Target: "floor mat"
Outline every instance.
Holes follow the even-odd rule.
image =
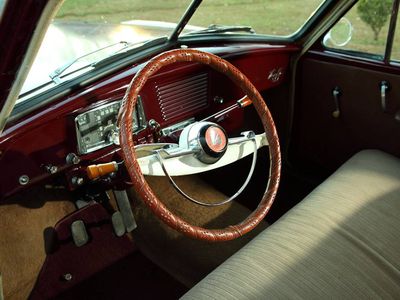
[[[38,275],[46,256],[46,229],[50,228],[63,217],[75,210],[70,193],[64,190],[52,189],[46,189],[38,187],[12,197],[0,204],[0,272],[2,275],[5,299],[26,299],[35,283],[37,275]]]
[[[267,223],[263,222],[251,232],[236,240],[220,243],[212,243],[190,239],[171,229],[156,218],[153,214],[137,197],[132,189],[130,193],[134,206],[134,213],[139,227],[133,232],[134,239],[143,253],[159,266],[188,287],[191,287],[243,246],[261,231],[267,227]],[[208,228],[221,228],[238,223],[246,218],[251,212],[242,205],[235,202],[218,207],[205,207],[194,204],[185,199],[175,191],[165,177],[147,177],[148,182],[156,194],[165,204],[169,209],[190,223]],[[227,197],[196,176],[176,177],[177,184],[190,195],[206,202],[214,202]]]

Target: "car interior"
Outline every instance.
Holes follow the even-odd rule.
[[[134,0],[103,6],[108,1],[83,1],[29,0],[23,3],[7,0],[0,7],[0,37],[6,47],[1,47],[0,120],[0,168],[4,170],[0,183],[0,299],[323,299],[392,299],[400,296],[400,41],[400,30],[396,30],[400,0],[307,0],[304,9],[298,1],[201,1],[156,1],[152,4]],[[294,9],[282,20],[295,23],[293,16],[308,9],[301,21],[287,32],[262,32],[255,16],[262,15],[262,22],[269,18],[268,9],[283,15],[287,4]],[[124,2],[145,6],[129,21],[126,16],[114,29],[112,22],[90,25],[97,6],[122,13]],[[94,38],[111,36],[116,33],[143,34],[145,40],[92,42]],[[79,42],[86,46],[79,55],[68,56],[62,49]],[[219,26],[222,21],[233,16],[230,25]],[[155,17],[155,11],[161,11],[161,19]],[[87,7],[92,12],[79,15]],[[290,26],[275,21],[274,26]],[[180,2],[177,13],[174,2]]]

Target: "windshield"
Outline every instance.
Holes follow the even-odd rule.
[[[49,27],[37,56],[22,88],[18,102],[22,102],[46,90],[89,71],[93,68],[95,63],[110,56],[142,45],[146,42],[164,36],[170,36],[192,1],[188,0],[66,0]],[[291,0],[204,0],[198,8],[180,35],[191,34],[243,34],[252,35],[257,34],[283,36],[291,35],[299,29],[319,6],[323,0],[307,0],[301,1]]]

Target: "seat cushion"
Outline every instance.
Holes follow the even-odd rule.
[[[262,232],[248,244],[211,273],[185,295],[183,299],[248,299],[277,298],[281,299],[362,298],[395,298],[400,296],[400,159],[376,150],[364,150],[354,156],[301,202],[271,226]]]

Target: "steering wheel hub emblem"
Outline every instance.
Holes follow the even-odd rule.
[[[227,147],[227,136],[223,128],[216,124],[207,122],[200,122],[201,125],[198,129],[197,137],[198,143],[198,148],[201,150],[197,156],[198,159],[204,163],[209,164],[215,163],[217,161],[225,154]]]
[[[227,143],[227,139],[225,134],[222,129],[216,126],[209,126],[205,133],[205,139],[206,143],[210,150],[218,153],[223,152],[223,151],[226,147]]]
[[[228,139],[225,130],[220,126],[211,122],[200,121],[192,124],[186,127],[181,134],[179,144],[181,148],[195,150],[197,159],[206,164],[213,164],[223,157],[228,147]]]

